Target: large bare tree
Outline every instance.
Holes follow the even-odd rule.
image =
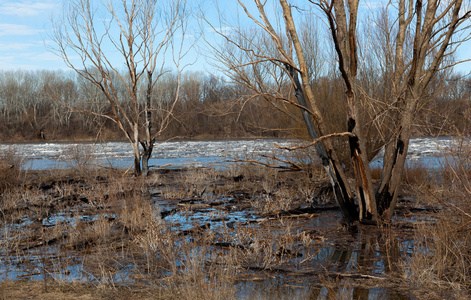
[[[179,80],[171,100],[153,106],[161,99],[154,99],[154,89],[157,82],[169,69],[169,60],[180,75],[182,71],[181,60],[187,53],[185,40],[188,12],[185,0],[160,1],[156,0],[122,0],[110,1],[70,0],[66,4],[62,19],[55,23],[50,36],[53,41],[52,51],[58,54],[72,70],[95,86],[104,94],[110,108],[108,112],[88,110],[87,113],[94,114],[108,119],[115,123],[130,143],[133,149],[135,175],[141,175],[141,162],[144,176],[148,171],[148,161],[151,156],[155,139],[167,126],[171,118],[173,108],[179,96],[180,85]],[[154,124],[152,114],[156,110],[160,113],[159,124]],[[143,147],[142,154],[139,146]]]
[[[262,97],[273,103],[286,103],[300,108],[312,142],[331,181],[336,199],[346,222],[350,224],[357,220],[369,223],[391,219],[395,207],[404,169],[414,116],[421,105],[434,91],[430,84],[435,77],[455,64],[451,57],[461,43],[469,38],[468,26],[470,10],[462,0],[452,0],[445,2],[434,0],[396,0],[384,3],[383,13],[377,15],[373,22],[365,22],[359,29],[358,18],[367,19],[370,9],[366,6],[361,6],[360,0],[323,0],[295,1],[282,0],[266,1],[257,0],[245,1],[239,0],[239,5],[258,30],[234,26],[228,35],[227,26],[218,26],[226,29],[218,32],[225,38],[225,46],[212,50],[227,69],[229,75],[234,81],[251,89],[257,97]],[[317,97],[315,90],[319,83],[312,72],[313,46],[305,40],[304,28],[299,21],[308,10],[312,19],[323,18],[328,30],[338,72],[343,83],[340,101],[345,117],[341,123],[346,130],[331,132],[332,119],[324,108],[326,99]],[[382,173],[379,183],[373,182],[369,165],[372,154],[378,151],[371,146],[371,130],[373,126],[381,145],[385,145]],[[359,73],[369,64],[381,65],[383,72],[374,77],[381,85],[381,93],[367,91]],[[360,32],[369,32],[382,35],[385,45],[370,45],[366,41],[360,42]],[[364,55],[372,48],[384,48],[383,52],[367,63]],[[345,157],[344,152],[348,152],[350,170],[345,170],[345,162],[338,157]],[[287,81],[292,88],[290,93],[286,93],[284,87]],[[339,103],[329,103],[333,111]],[[343,147],[334,146],[341,139]],[[349,180],[350,173],[354,180]]]

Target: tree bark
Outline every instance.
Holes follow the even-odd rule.
[[[142,147],[143,145],[142,164],[142,175],[144,176],[148,176],[149,172],[149,160],[151,157],[153,149],[153,143],[147,144],[147,142],[141,142]]]
[[[136,176],[140,176],[141,174],[141,156],[139,147],[139,143],[138,141],[134,141],[132,142],[132,146],[134,157],[134,173]]]
[[[145,141],[141,142],[143,148],[142,163],[142,176],[148,176],[149,171],[149,167],[148,162],[151,157],[155,140],[151,137],[152,127],[152,115],[151,106],[153,86],[153,73],[150,69],[147,72],[147,88],[146,92],[145,113]]]
[[[343,217],[348,225],[351,225],[354,221],[358,220],[358,210],[353,198],[351,196],[348,184],[346,180],[346,177],[341,168],[337,160],[332,157],[333,153],[332,149],[327,151],[323,143],[321,142],[314,144],[319,157],[321,158],[322,164],[327,173],[330,178],[336,200],[342,212]],[[292,66],[286,64],[285,66],[293,81],[295,91],[295,95],[301,107],[307,107],[307,105],[299,78],[297,73]],[[312,118],[307,109],[301,109],[302,114],[311,139],[315,140],[319,138],[319,135],[314,125]]]
[[[139,147],[140,142],[139,141],[139,127],[137,121],[133,123],[133,139],[131,143],[132,145],[134,156],[134,167],[136,177],[141,175],[141,155]]]

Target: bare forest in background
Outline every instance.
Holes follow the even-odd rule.
[[[114,123],[99,116],[87,113],[87,111],[106,113],[110,108],[100,90],[71,72],[53,71],[2,71],[0,75],[0,137],[3,142],[19,142],[49,140],[94,140],[99,132],[101,140],[122,140],[123,136]],[[285,137],[295,133],[301,125],[283,112],[261,100],[247,102],[244,98],[248,93],[239,86],[226,83],[217,77],[199,72],[186,72],[182,77],[181,95],[174,109],[171,123],[160,138],[201,138],[205,139],[220,138]],[[177,83],[177,74],[167,73],[158,83],[153,96],[153,105],[173,99]],[[158,122],[159,114],[153,114],[154,121]],[[77,111],[71,112],[70,106]],[[64,106],[61,102],[66,103],[69,107]],[[60,102],[56,100],[59,94]],[[142,105],[145,99],[143,94]]]
[[[72,72],[58,71],[0,71],[0,141],[5,142],[57,141],[104,140],[122,140],[123,136],[114,123],[99,116],[87,113],[87,111],[105,112],[110,109],[101,91]],[[222,79],[208,73],[187,71],[182,76],[180,97],[175,106],[170,124],[159,138],[207,139],[272,137],[305,138],[307,134],[299,109],[291,106],[276,106],[262,98],[254,98],[250,91],[242,86],[227,82]],[[442,92],[433,95],[420,110],[416,117],[413,130],[415,136],[425,136],[469,134],[470,130],[466,125],[471,115],[471,79],[463,79],[457,74],[448,74],[436,79],[432,88]],[[342,93],[334,92],[343,88],[341,78],[336,74],[318,79],[314,90],[319,99],[325,99],[326,111],[336,107],[335,111],[342,110],[341,100]],[[153,95],[154,105],[173,99],[177,85],[177,74],[169,72],[158,81]],[[379,97],[384,90],[369,91]],[[372,78],[364,78],[366,88]],[[154,121],[158,122],[159,114],[153,114]],[[140,101],[144,106],[145,94]],[[75,112],[70,111],[70,107],[75,107]],[[67,103],[68,107],[59,102]],[[60,102],[56,100],[59,94]]]

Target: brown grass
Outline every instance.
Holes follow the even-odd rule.
[[[429,184],[431,180],[430,174],[430,170],[426,167],[423,165],[419,163],[414,163],[416,164],[406,164],[405,168],[404,169],[403,181],[405,184],[418,186],[416,185],[422,185]]]
[[[149,199],[147,190],[150,182],[160,181],[155,177],[149,180],[141,180],[130,177],[110,176],[110,172],[106,171],[97,178],[95,173],[88,178],[79,176],[74,179],[62,180],[70,175],[63,172],[58,172],[62,182],[51,178],[53,172],[46,174],[46,184],[34,181],[25,188],[25,184],[12,184],[12,188],[2,194],[2,224],[17,223],[26,216],[34,222],[17,230],[5,226],[1,233],[4,238],[0,244],[1,250],[8,250],[8,255],[2,257],[2,261],[12,261],[28,258],[28,251],[33,251],[43,262],[39,276],[44,280],[42,296],[54,298],[50,288],[52,281],[62,282],[67,276],[70,267],[79,264],[84,279],[102,290],[117,291],[122,289],[122,284],[130,281],[147,282],[146,298],[177,299],[232,299],[234,294],[233,283],[235,276],[235,270],[230,259],[217,260],[216,250],[210,246],[214,237],[211,232],[203,232],[199,237],[189,240],[160,218],[160,210]],[[183,189],[196,186],[197,190],[206,184],[206,177],[202,175],[195,176],[191,181],[190,176],[183,183]],[[53,215],[63,215],[64,219],[45,227],[40,225]],[[9,285],[5,283],[6,297],[11,298],[20,297],[10,290]],[[135,271],[130,272],[122,271],[128,268]],[[185,195],[194,197],[194,192]],[[57,292],[63,296],[69,294]],[[55,255],[49,256],[51,250]]]
[[[20,223],[25,217],[35,221],[18,229],[4,229],[1,249],[8,250],[8,255],[2,257],[3,261],[28,260],[29,253],[34,253],[42,263],[38,275],[42,282],[40,295],[51,298],[58,297],[101,297],[100,291],[106,291],[116,296],[123,288],[123,283],[131,281],[136,289],[143,283],[146,287],[146,293],[142,294],[137,290],[137,297],[145,298],[149,295],[162,299],[235,299],[234,283],[242,270],[257,268],[261,270],[270,270],[287,264],[302,244],[311,247],[305,256],[314,258],[317,250],[307,236],[303,239],[299,238],[296,231],[287,222],[280,225],[285,229],[271,228],[264,230],[250,226],[224,227],[223,232],[208,230],[182,235],[176,224],[169,223],[160,218],[160,210],[149,198],[149,190],[161,190],[163,199],[178,201],[190,198],[212,201],[212,197],[237,189],[254,189],[252,201],[261,202],[261,213],[290,209],[293,195],[283,187],[290,176],[276,171],[256,172],[252,169],[244,167],[221,173],[210,170],[176,172],[167,177],[155,173],[145,180],[120,175],[107,170],[94,170],[90,172],[71,170],[54,170],[44,172],[40,175],[31,173],[23,182],[17,182],[2,196],[2,224]],[[90,293],[58,291],[56,282],[67,287],[70,273],[77,265],[82,271],[76,279],[92,284],[82,288],[97,287]],[[20,297],[10,289],[15,283],[4,282],[4,295],[9,298]],[[226,178],[227,186],[223,189],[217,189],[220,178]],[[235,245],[229,248],[212,246],[221,242]],[[273,202],[260,198],[260,194],[274,198]],[[54,215],[61,215],[62,219],[48,219]]]
[[[471,186],[470,158],[471,147],[460,144],[459,150],[446,157],[446,162],[442,167],[438,182],[432,187],[423,187],[417,188],[419,196],[429,205],[440,208],[440,212],[429,222],[421,222],[416,225],[414,247],[410,259],[406,263],[406,276],[412,285],[422,288],[426,292],[425,297],[436,299],[452,296],[457,299],[467,299],[471,291]]]
[[[14,150],[8,150],[0,155],[0,194],[4,191],[12,188],[16,186],[20,182],[21,178],[20,177],[25,174],[22,171],[23,166],[23,162],[16,156]]]

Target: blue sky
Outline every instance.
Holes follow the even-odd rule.
[[[50,43],[48,36],[48,32],[50,32],[50,20],[53,15],[57,15],[61,11],[64,1],[60,0],[0,0],[0,70],[15,70],[20,69],[25,70],[48,69],[67,69],[61,58],[48,51],[45,46],[45,43]],[[218,1],[223,4],[222,10],[234,12],[236,4],[235,0]],[[471,47],[468,46],[461,49],[459,53],[460,58],[471,58]],[[207,65],[203,59],[199,59],[197,63],[189,69],[200,69],[203,71]],[[467,63],[459,68],[461,72],[471,71],[471,63]],[[206,7],[211,7],[212,0],[203,1]],[[216,14],[215,10],[211,10]]]
[[[51,31],[51,17],[59,18],[62,11],[65,1],[61,0],[0,0],[0,70],[54,70],[59,69],[66,70],[70,69],[65,64],[62,59],[47,49],[46,44],[54,45],[48,35]],[[196,47],[194,52],[188,60],[195,63],[195,57],[199,57],[195,64],[186,68],[194,71],[199,70],[204,71],[208,66],[205,59],[197,53],[196,52]],[[189,0],[194,9],[199,3],[203,3],[204,10],[214,17],[213,21],[217,20],[217,12],[214,8],[212,0],[193,1]],[[238,4],[234,1],[229,2],[222,1],[225,7],[233,11]],[[99,4],[104,1],[108,0],[94,0],[93,4]],[[206,29],[208,36],[212,34],[207,24]],[[197,24],[193,24],[193,28],[199,27]]]
[[[47,40],[47,34],[50,18],[54,11],[60,11],[62,5],[62,1],[54,0],[26,0],[15,1],[7,0],[0,0],[0,69],[6,70],[17,69],[29,70],[34,69],[50,69],[65,68],[60,58],[49,52],[44,45],[44,41]]]

